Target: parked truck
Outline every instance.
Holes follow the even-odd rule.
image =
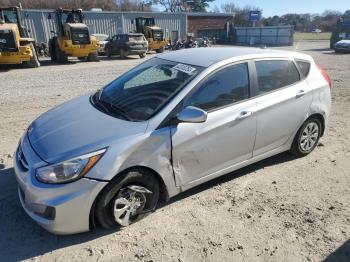
[[[35,40],[32,38],[30,38],[27,30],[22,24],[21,15],[21,11],[20,7],[16,6],[6,7],[0,8],[0,64],[10,65],[11,64],[23,64],[28,67],[33,68],[41,66],[37,54]]]
[[[68,57],[78,57],[80,60],[95,61],[99,60],[97,54],[99,46],[99,41],[95,36],[91,36],[89,30],[88,26],[84,24],[82,10],[78,9],[69,10],[63,9],[58,9],[54,12],[56,28],[55,34],[49,41],[49,47],[51,60],[56,61],[59,63],[64,63],[68,62]],[[51,13],[48,18],[52,19]]]
[[[162,53],[164,50],[166,45],[168,44],[168,40],[164,38],[164,33],[162,29],[158,26],[155,23],[154,17],[139,17],[135,19],[136,25],[136,32],[144,34],[148,42],[148,45],[149,51],[153,50],[157,52],[158,53]]]

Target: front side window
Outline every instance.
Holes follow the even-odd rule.
[[[102,91],[98,92],[92,97],[92,101],[95,106],[102,111],[117,117],[123,118],[130,121],[145,121],[151,117],[170,100],[186,84],[204,69],[201,67],[183,64],[157,58],[152,58],[124,74],[106,86]]]
[[[203,82],[195,92],[185,101],[185,106],[194,106],[202,109],[206,111],[209,111],[235,103],[248,98],[249,96],[249,79],[248,66],[246,62],[241,64],[233,65],[225,68],[215,73]]]
[[[264,61],[255,61],[258,81],[259,94],[267,93],[272,91],[295,83],[300,80],[300,75],[292,60],[266,60]]]

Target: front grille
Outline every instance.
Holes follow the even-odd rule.
[[[17,161],[21,167],[24,171],[28,171],[29,170],[29,166],[27,161],[20,146],[19,147],[17,151],[17,157],[16,155]]]
[[[0,30],[0,52],[16,52],[17,50],[17,46],[15,34],[16,33],[11,30]]]
[[[90,43],[90,39],[89,32],[87,28],[71,28],[72,42],[72,44],[77,45],[91,44]]]

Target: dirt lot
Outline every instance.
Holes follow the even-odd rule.
[[[349,83],[350,69],[350,55],[337,55],[327,49],[328,42],[298,42],[294,48],[312,55],[329,73],[334,82],[332,90],[333,102],[331,121],[326,135],[312,154],[304,158],[296,159],[285,153],[230,174],[180,195],[142,221],[117,232],[100,230],[72,236],[55,236],[40,228],[22,210],[18,200],[12,162],[12,155],[22,133],[34,118],[50,108],[74,97],[99,88],[142,60],[131,58],[127,60],[104,60],[98,63],[72,63],[68,65],[51,65],[47,62],[39,69],[12,69],[8,71],[0,71],[0,186],[0,260],[67,261],[73,260],[100,261],[318,261],[326,259],[330,261],[350,261],[350,87]]]

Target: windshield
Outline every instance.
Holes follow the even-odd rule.
[[[108,114],[130,121],[144,121],[148,119],[158,112],[182,87],[202,71],[202,67],[182,64],[157,58],[152,58],[124,74],[106,86],[92,97],[92,103],[100,110]]]
[[[6,24],[7,23],[16,23],[17,25],[18,21],[17,12],[14,10],[1,10],[0,13],[0,20],[4,20]]]
[[[145,39],[143,35],[130,35],[128,36],[129,40],[130,41],[145,41]]]
[[[108,37],[107,35],[93,35],[100,41],[105,41],[109,38]]]

